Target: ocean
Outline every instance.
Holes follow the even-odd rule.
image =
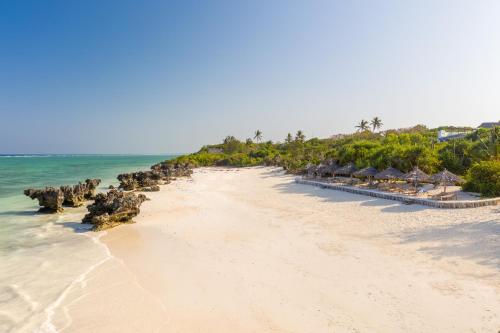
[[[98,178],[102,180],[99,189],[104,191],[110,185],[118,185],[116,176],[121,173],[143,170],[148,170],[151,165],[175,157],[171,155],[0,155],[0,332],[56,332],[52,322],[54,313],[66,295],[74,288],[84,288],[86,275],[101,263],[107,260],[110,256],[108,249],[99,240],[106,232],[95,233],[88,230],[88,226],[80,223],[86,208],[65,208],[65,212],[58,214],[38,214],[38,201],[24,196],[23,190],[27,188],[41,188],[47,186],[72,185],[89,178]]]

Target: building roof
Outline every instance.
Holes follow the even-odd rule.
[[[492,128],[496,126],[500,126],[500,121],[496,122],[484,122],[480,125],[477,127],[482,128]]]

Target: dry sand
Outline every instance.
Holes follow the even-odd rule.
[[[499,332],[500,325],[500,207],[489,207],[467,210],[441,210],[415,205],[410,205],[293,183],[292,177],[270,168],[245,169],[197,169],[191,180],[180,180],[162,187],[161,192],[147,194],[153,199],[145,203],[136,224],[122,226],[111,230],[102,238],[113,256],[89,274],[80,287],[72,289],[54,316],[54,323],[61,332],[260,332]]]

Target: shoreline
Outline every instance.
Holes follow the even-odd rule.
[[[72,321],[64,323],[59,316],[54,322],[61,332],[158,331],[185,332],[202,330],[206,332],[319,332],[361,330],[396,332],[403,329],[409,332],[475,329],[480,332],[498,328],[500,319],[493,309],[500,307],[499,249],[495,244],[499,222],[494,220],[495,208],[485,207],[472,210],[442,211],[322,189],[294,183],[294,178],[272,168],[257,167],[246,169],[206,168],[196,169],[192,179],[180,179],[161,187],[161,191],[148,193],[152,200],[144,203],[135,224],[124,225],[108,230],[102,241],[110,250],[113,258],[91,272],[85,281],[86,287],[72,290],[57,310],[68,314]],[[468,243],[489,236],[477,250]],[[457,250],[445,250],[455,245]]]

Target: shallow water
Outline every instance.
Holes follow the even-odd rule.
[[[88,232],[88,226],[79,224],[86,207],[66,208],[62,214],[37,214],[38,204],[22,194],[23,189],[31,187],[57,186],[67,184],[75,184],[88,178],[101,178],[102,182],[99,189],[104,190],[110,185],[117,185],[116,176],[120,173],[149,169],[151,165],[174,156],[77,155],[0,156],[0,332],[56,332],[51,322],[54,311],[72,288],[85,288],[85,277],[93,269],[110,258],[109,250],[98,240],[104,233]]]

